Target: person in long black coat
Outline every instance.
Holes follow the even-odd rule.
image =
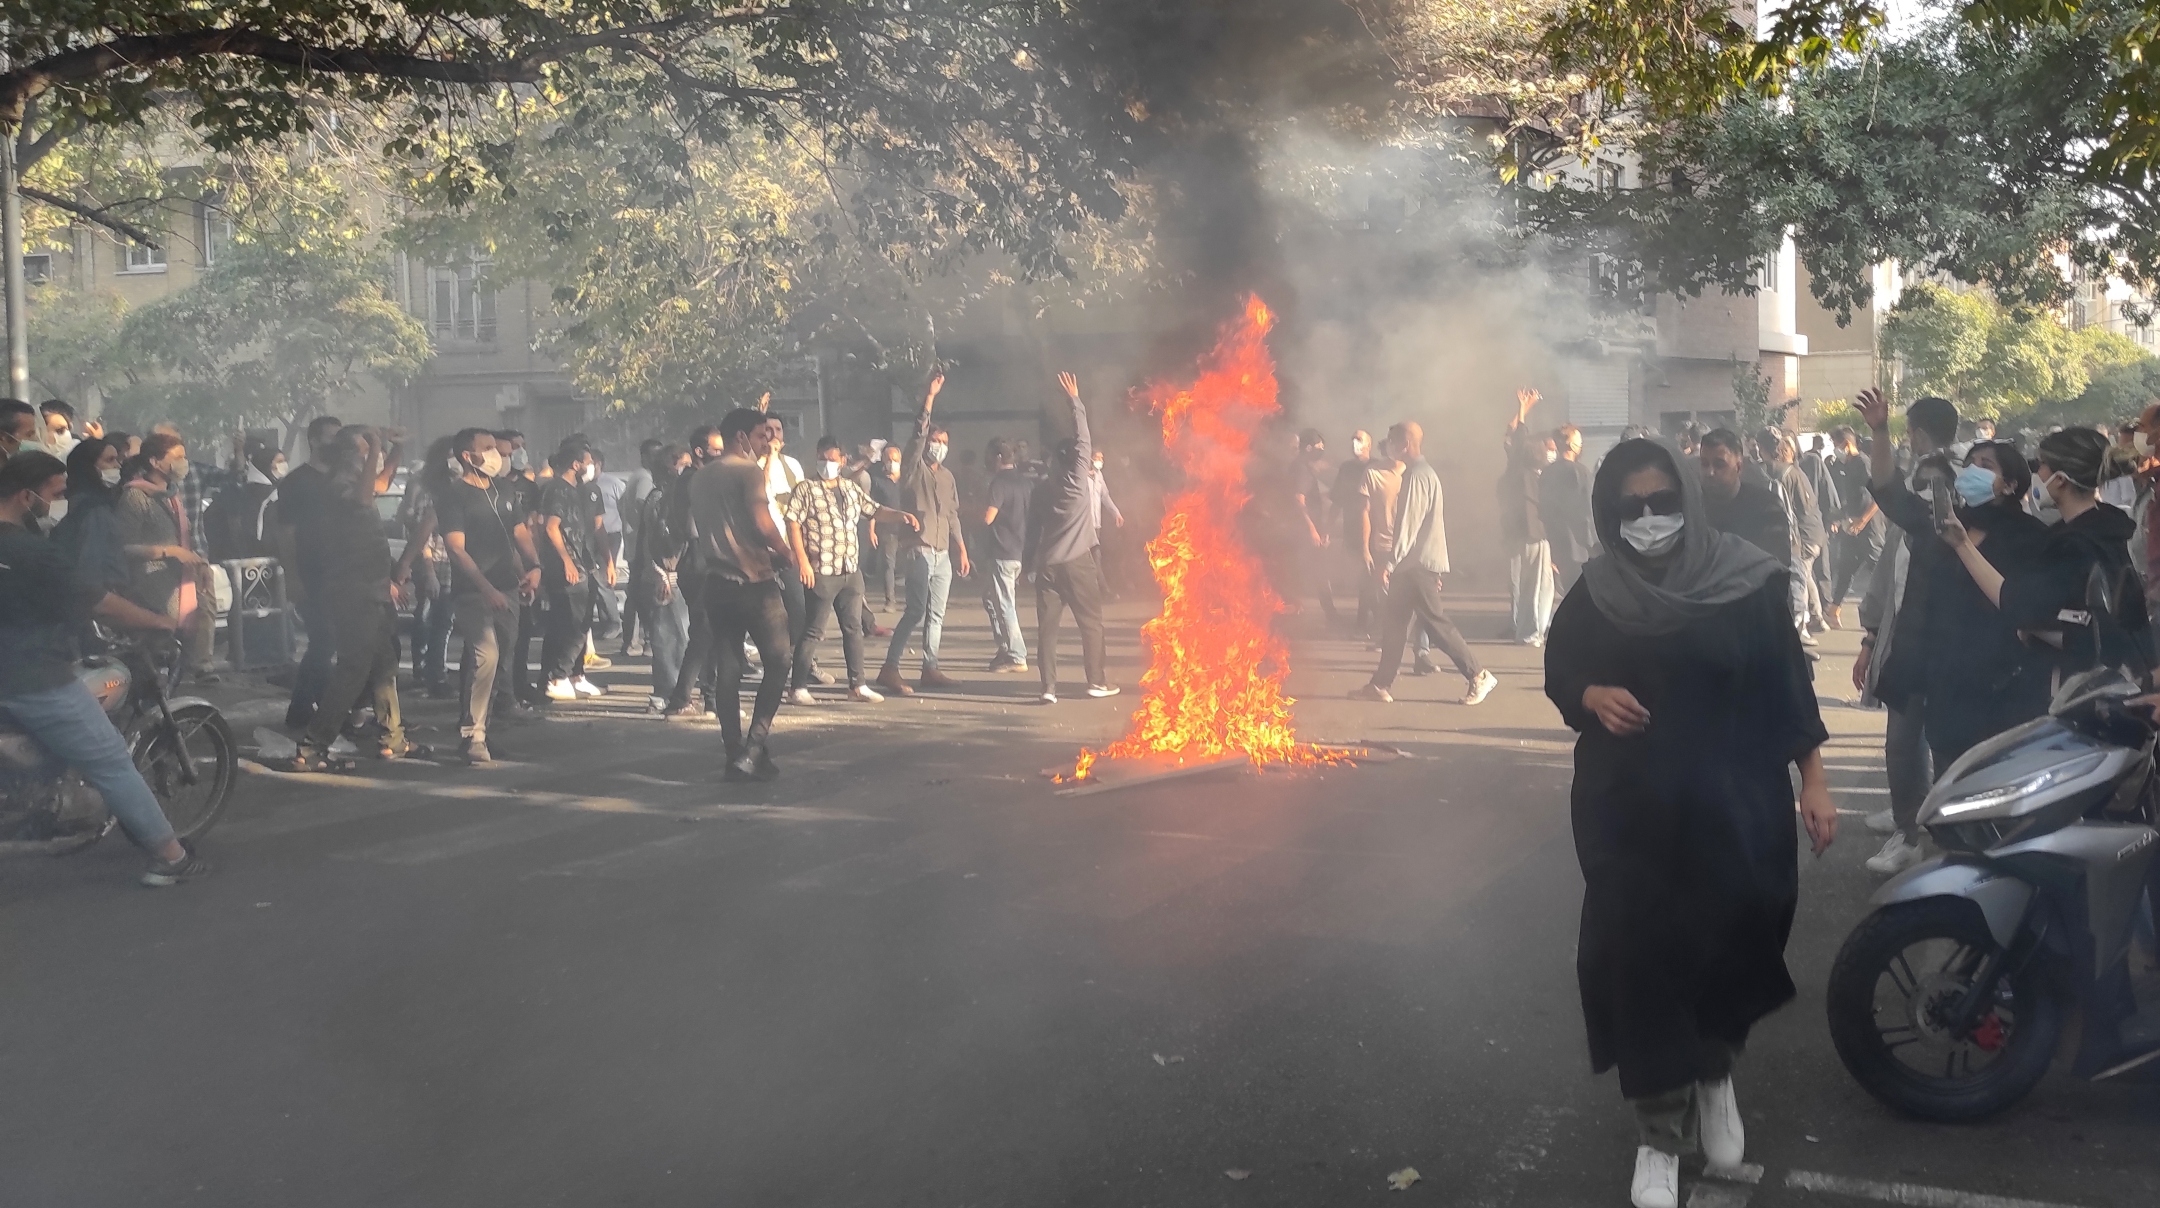
[[[1631,440],[1609,453],[1592,487],[1593,516],[1602,548],[1557,612],[1546,651],[1546,691],[1578,738],[1572,801],[1573,828],[1585,885],[1577,969],[1594,1071],[1618,1067],[1622,1093],[1635,1105],[1641,1135],[1633,1196],[1637,1208],[1674,1208],[1680,1155],[1701,1146],[1715,1166],[1738,1165],[1745,1142],[1731,1083],[1732,1060],[1754,1023],[1796,994],[1782,958],[1798,899],[1797,846],[1789,766],[1802,771],[1801,812],[1818,855],[1834,837],[1836,821],[1818,750],[1827,737],[1788,604],[1788,571],[1768,554],[1709,525],[1695,471],[1653,440]]]

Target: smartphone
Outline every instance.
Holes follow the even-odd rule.
[[[1929,490],[1935,524],[1939,529],[1954,519],[1954,510],[1948,487],[1938,475],[1930,484]]]

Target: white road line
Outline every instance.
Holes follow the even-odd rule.
[[[1785,1187],[1869,1199],[1912,1208],[2074,1208],[2068,1205],[1901,1183],[1889,1183],[1806,1171],[1794,1170],[1786,1176]]]

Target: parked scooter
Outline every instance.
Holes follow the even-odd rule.
[[[2104,1080],[2160,1058],[2160,1031],[2139,1025],[2137,984],[2158,966],[2151,915],[2160,869],[2152,719],[2127,703],[2146,690],[2122,671],[2101,668],[2072,678],[2055,694],[2048,716],[1994,737],[1962,756],[1939,778],[1918,817],[1945,855],[1918,865],[1886,884],[1873,898],[1876,908],[1845,941],[1828,983],[1831,1036],[1847,1069],[1877,1099],[1918,1117],[1948,1121],[1982,1118],[2018,1102],[2050,1068],[2068,1025],[2078,1021],[2070,1067],[2077,1076]]]
[[[209,830],[225,808],[237,778],[237,745],[221,713],[213,703],[195,697],[172,697],[179,670],[179,645],[167,635],[111,638],[106,653],[84,658],[79,675],[125,738],[136,763],[181,840],[198,838]],[[117,825],[99,793],[70,768],[56,764],[16,722],[0,710],[0,854],[66,854],[86,847],[107,835]]]

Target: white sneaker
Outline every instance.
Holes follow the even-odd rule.
[[[1478,705],[1496,689],[1499,681],[1490,671],[1481,671],[1475,679],[1471,681],[1467,691],[1461,701],[1463,705]]]
[[[574,701],[579,699],[579,695],[571,681],[566,679],[550,681],[545,690],[546,698],[552,701]]]
[[[1909,839],[1901,832],[1894,832],[1884,844],[1879,853],[1865,861],[1867,869],[1878,874],[1889,875],[1898,873],[1920,862],[1925,857],[1921,846]]]
[[[1890,835],[1898,830],[1893,810],[1885,809],[1866,815],[1865,824],[1868,830],[1879,835]]]
[[[1085,691],[1090,698],[1106,698],[1116,696],[1121,692],[1120,688],[1114,685],[1100,684],[1090,684]]]
[[[1679,1162],[1677,1157],[1648,1146],[1638,1146],[1630,1201],[1638,1208],[1678,1208]]]
[[[1055,705],[1058,699],[1054,692],[1044,692],[1039,697],[1039,703],[1046,705]]]
[[[853,701],[864,703],[882,703],[885,699],[884,695],[876,691],[866,683],[857,685],[850,690],[848,698]]]
[[[1730,1075],[1715,1083],[1698,1083],[1697,1088],[1699,1134],[1705,1158],[1711,1168],[1719,1170],[1736,1170],[1744,1160],[1745,1133]]]
[[[800,706],[813,706],[817,704],[816,700],[807,688],[795,688],[786,693],[783,698],[787,703]]]
[[[657,695],[648,695],[648,711],[655,713],[663,713],[666,708],[666,699]]]
[[[596,684],[587,679],[581,677],[571,682],[571,686],[576,694],[583,697],[596,697],[607,694],[608,690],[605,686]]]

